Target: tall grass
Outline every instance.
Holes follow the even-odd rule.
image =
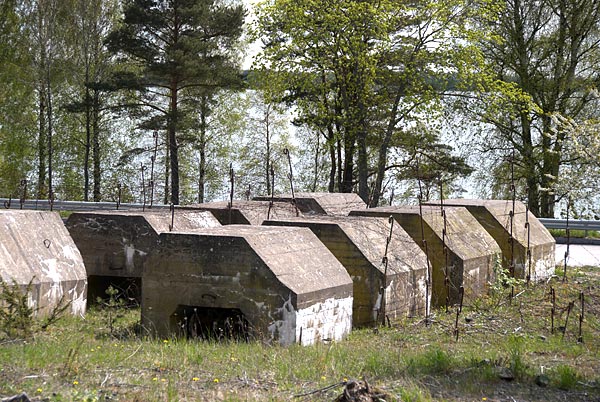
[[[26,391],[32,397],[54,401],[89,400],[157,401],[210,400],[242,401],[247,400],[269,401],[290,400],[296,395],[348,380],[366,378],[401,401],[430,401],[464,394],[466,400],[492,399],[501,380],[497,373],[500,368],[511,369],[515,375],[512,394],[516,398],[522,390],[535,387],[534,378],[543,366],[551,381],[545,391],[549,399],[566,388],[574,398],[578,392],[599,393],[600,377],[594,367],[600,367],[600,330],[597,315],[600,310],[600,275],[587,275],[585,271],[571,273],[577,277],[566,283],[556,280],[519,289],[520,296],[509,302],[508,297],[499,304],[495,294],[493,304],[483,300],[463,308],[463,315],[470,318],[469,322],[461,320],[459,341],[455,340],[453,332],[455,315],[435,310],[432,324],[427,327],[421,317],[400,320],[390,328],[356,330],[344,341],[305,347],[295,345],[285,348],[256,341],[248,343],[227,342],[221,343],[172,338],[158,339],[150,337],[139,325],[140,309],[122,309],[107,321],[107,310],[91,308],[85,318],[65,317],[44,330],[38,330],[30,339],[4,343],[0,347],[0,398]],[[577,343],[577,320],[571,320],[565,334],[550,334],[548,286],[555,287],[559,308],[575,298],[581,289],[585,290],[588,301],[588,318],[584,322],[584,344]],[[341,386],[295,400],[333,400],[342,390]],[[563,323],[564,317],[559,315],[556,320]]]

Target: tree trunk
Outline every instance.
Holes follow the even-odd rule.
[[[90,89],[86,87],[85,92],[84,101],[85,115],[85,125],[86,135],[84,147],[84,160],[83,164],[84,176],[84,201],[89,201],[90,180],[89,175],[90,150],[91,146],[91,130],[91,119],[92,121],[91,110],[92,109],[91,100]],[[88,84],[89,74],[86,68],[85,84]]]
[[[93,93],[92,110],[92,149],[93,171],[93,202],[101,202],[101,166],[100,143],[100,97],[99,90],[95,89]]]
[[[369,207],[376,207],[379,203],[382,192],[383,182],[386,169],[388,152],[391,139],[395,129],[399,104],[403,90],[399,90],[396,95],[389,118],[385,134],[379,149],[377,164],[377,169],[373,193]]]
[[[357,165],[358,169],[358,194],[365,203],[369,203],[368,171],[368,159],[366,141],[367,132],[364,129],[359,132],[357,136],[358,156],[358,161]]]
[[[169,204],[170,194],[170,150],[168,144],[168,134],[167,137],[167,144],[165,152],[165,185],[163,203],[165,204]]]
[[[171,86],[170,113],[168,125],[168,136],[170,156],[171,176],[171,194],[170,201],[175,205],[179,205],[179,174],[178,151],[177,136],[178,104],[178,90],[176,81],[172,81]]]
[[[354,163],[353,159],[354,153],[354,148],[355,146],[353,138],[347,138],[347,135],[344,141],[344,157],[342,173],[342,178],[341,185],[339,191],[343,193],[349,193],[353,191]]]
[[[269,120],[270,112],[270,105],[266,105],[265,117],[266,139],[266,151],[264,164],[265,172],[266,183],[267,195],[271,195],[273,189],[271,189],[270,167],[271,155],[271,148],[270,150],[271,143],[269,126],[270,122]]]
[[[206,153],[206,130],[207,126],[206,122],[206,118],[208,111],[208,104],[206,96],[202,96],[200,106],[200,117],[201,121],[200,128],[200,138],[199,151],[200,155],[199,166],[198,197],[198,202],[201,203],[205,202],[205,197]]]
[[[314,156],[314,172],[313,181],[310,188],[311,192],[315,192],[317,187],[319,171],[319,165],[320,143],[320,137],[318,134],[316,137],[316,146]],[[332,177],[330,174],[330,179],[329,181],[331,186],[332,181]]]
[[[52,97],[51,82],[50,71],[50,67],[49,63],[46,63],[46,80],[47,102],[47,110],[46,108],[47,116],[47,138],[48,146],[47,150],[48,164],[48,196],[50,200],[54,200],[53,187],[53,168],[52,164],[53,152],[53,120]]]
[[[39,93],[39,106],[38,117],[39,121],[38,144],[38,171],[37,198],[42,199],[46,194],[46,187],[45,185],[46,177],[46,110],[45,112],[46,104],[45,100],[46,94],[44,87],[43,82],[40,82]]]

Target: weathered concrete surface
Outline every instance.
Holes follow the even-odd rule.
[[[442,306],[446,304],[446,297],[449,304],[459,303],[459,289],[463,285],[465,300],[476,297],[487,292],[487,283],[493,281],[495,264],[500,262],[501,256],[501,251],[497,243],[467,210],[466,208],[454,207],[445,208],[446,224],[446,233],[444,237],[444,219],[439,207],[423,206],[421,216],[419,206],[406,206],[402,207],[383,207],[354,211],[350,215],[371,216],[393,216],[413,239],[427,253],[432,265],[432,306]],[[445,272],[448,268],[448,283],[445,283]],[[422,240],[423,236],[426,242],[426,250]],[[444,249],[444,243],[446,247],[446,253]]]
[[[104,297],[106,288],[110,285],[121,287],[127,282],[119,282],[115,278],[124,278],[137,279],[131,283],[138,288],[132,290],[130,296],[139,298],[139,280],[142,276],[144,264],[148,254],[157,247],[159,233],[169,231],[172,217],[170,211],[160,210],[129,211],[74,212],[67,220],[66,225],[82,255],[89,279],[89,288],[90,300],[94,301],[96,297]],[[174,213],[173,226],[173,231],[192,230],[202,228],[220,226],[219,222],[208,212],[183,211],[178,209]],[[102,278],[114,278],[108,280]]]
[[[298,215],[294,206],[287,202],[275,202],[271,205],[269,201],[246,201],[234,200],[230,209],[228,201],[222,201],[198,204],[194,204],[181,208],[190,210],[205,211],[211,212],[222,225],[238,224],[247,225],[261,225],[264,220],[270,219],[303,216],[298,210]]]
[[[427,261],[425,254],[400,225],[394,225],[387,253],[387,275],[383,259],[391,226],[387,219],[374,217],[345,217],[322,216],[318,217],[296,218],[265,221],[264,225],[308,227],[336,257],[346,269],[354,281],[353,325],[357,327],[371,325],[382,319],[382,313],[393,319],[409,315],[425,314],[426,298]],[[381,300],[380,292],[385,283],[385,302],[380,313]]]
[[[174,334],[191,333],[189,311],[204,311],[208,308],[217,311],[240,311],[248,322],[250,337],[260,338],[286,345],[298,342],[307,345],[326,339],[340,340],[351,330],[352,310],[352,281],[344,268],[308,228],[283,228],[243,225],[230,225],[191,233],[161,233],[159,247],[148,259],[143,281],[142,324],[160,336],[170,336]],[[205,327],[216,326],[202,322]]]
[[[87,278],[83,260],[80,253],[57,212],[1,210],[0,215],[0,278],[8,284],[16,284],[24,290],[31,281],[32,286],[29,302],[34,311],[41,316],[49,314],[60,303],[70,303],[70,313],[81,315],[85,314],[87,291]]]
[[[295,198],[297,207],[304,215],[322,215],[347,216],[351,211],[366,208],[365,202],[356,193],[335,193],[317,192],[313,193],[307,192],[295,194]],[[274,198],[275,201],[290,203],[291,204],[293,200],[291,195],[280,195]],[[255,197],[254,200],[269,201],[270,197]]]
[[[553,237],[534,215],[530,213],[522,202],[515,202],[514,218],[511,225],[511,212],[513,208],[512,200],[483,200],[461,199],[443,200],[445,206],[458,206],[467,208],[479,222],[498,243],[502,251],[504,268],[509,269],[514,263],[514,273],[517,278],[529,278],[533,280],[545,279],[554,274],[555,266],[555,241]],[[427,202],[431,205],[439,205],[439,202]],[[528,249],[531,255],[531,262],[528,257]],[[514,241],[511,243],[511,230]]]

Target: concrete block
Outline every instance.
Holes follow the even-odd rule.
[[[230,225],[219,228],[208,229],[192,233],[161,233],[158,248],[149,256],[144,274],[142,293],[142,324],[161,337],[176,335],[199,336],[206,338],[218,338],[228,334],[243,338],[260,339],[285,345],[294,343],[311,344],[327,339],[338,340],[348,334],[352,326],[352,281],[344,268],[311,231],[305,228],[283,228],[243,225]]]
[[[61,303],[70,303],[69,311],[73,314],[84,315],[86,308],[87,286],[87,277],[82,257],[57,212],[1,210],[0,215],[0,279],[10,285],[14,284],[25,290],[31,281],[32,287],[29,302],[38,315],[45,316]]]
[[[351,211],[366,208],[366,204],[356,193],[348,193],[304,192],[295,194],[295,201],[298,208],[304,215],[320,215],[347,216]],[[274,197],[274,201],[290,203],[294,202],[291,193],[287,195],[279,195]],[[255,197],[254,200],[267,201],[272,199],[266,195],[261,197]]]
[[[375,217],[355,217],[322,216],[314,217],[282,219],[265,221],[264,225],[304,227],[308,227],[342,264],[354,281],[353,327],[373,325],[383,319],[383,315],[393,319],[425,313],[426,299],[427,260],[425,254],[401,226],[397,224],[393,226],[387,253],[387,271],[383,258],[386,254],[386,246],[391,226],[388,219]],[[381,304],[381,294],[385,294],[385,303]],[[385,285],[385,292],[380,291]]]
[[[515,277],[524,279],[528,277],[532,280],[543,280],[554,274],[555,268],[555,241],[552,235],[526,207],[521,201],[515,202],[513,219],[511,221],[511,212],[513,208],[512,200],[485,200],[463,199],[443,200],[444,205],[465,207],[498,243],[502,251],[503,267],[510,270],[513,265]],[[439,206],[440,202],[431,201],[426,204]]]
[[[479,296],[487,292],[487,284],[495,279],[494,271],[501,260],[501,249],[493,238],[465,208],[457,207],[444,208],[445,219],[439,207],[422,206],[422,215],[418,206],[406,206],[402,207],[380,207],[350,212],[354,216],[393,216],[429,257],[432,267],[432,306],[445,306],[448,299],[448,304],[455,304],[459,302],[459,288],[463,286],[465,300]]]
[[[302,216],[301,212],[297,210],[291,203],[283,201],[276,201],[271,204],[270,201],[246,201],[234,200],[230,208],[228,201],[222,201],[190,205],[182,208],[190,210],[203,211],[210,211],[222,225],[238,224],[247,225],[261,225],[263,221],[268,219],[283,218]]]
[[[71,214],[67,221],[66,225],[82,255],[89,279],[89,291],[90,301],[94,301],[98,297],[105,297],[105,289],[111,285],[119,289],[128,296],[139,300],[142,274],[147,255],[157,247],[160,233],[169,231],[172,218],[174,231],[191,231],[201,228],[220,226],[219,222],[208,212],[185,211],[177,209],[173,216],[166,210],[78,212]]]

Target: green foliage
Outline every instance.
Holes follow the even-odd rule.
[[[322,137],[323,149],[329,157],[329,191],[350,192],[358,182],[358,194],[376,206],[385,191],[383,177],[391,171],[396,172],[396,181],[413,180],[415,155],[423,155],[438,176],[442,172],[453,172],[446,180],[452,180],[451,176],[468,174],[470,170],[460,158],[450,156],[451,148],[436,144],[440,128],[430,124],[419,124],[427,114],[431,123],[441,112],[440,93],[451,87],[463,61],[459,55],[471,54],[464,49],[467,42],[457,38],[468,36],[468,24],[464,24],[473,8],[461,1],[443,2],[428,1],[419,3],[384,1],[330,1],[326,2],[275,0],[260,4],[255,37],[260,37],[265,45],[258,63],[267,100],[280,101],[295,105],[298,115],[295,123],[309,128],[316,135]],[[369,191],[370,180],[375,187]]]
[[[577,199],[581,196],[591,197],[590,190],[595,187],[593,176],[594,154],[579,151],[596,149],[598,141],[595,123],[598,119],[598,98],[594,95],[597,90],[597,72],[585,67],[595,63],[600,55],[600,43],[596,40],[599,27],[600,5],[594,0],[560,2],[552,0],[541,2],[498,2],[496,7],[475,19],[482,30],[490,33],[477,41],[481,66],[470,82],[477,100],[462,102],[462,110],[467,111],[470,150],[475,142],[483,154],[476,159],[483,162],[483,176],[494,184],[485,186],[495,190],[490,196],[499,197],[511,193],[514,184],[519,198],[527,198],[531,210],[536,216],[553,217],[556,203],[570,193]],[[473,128],[473,117],[482,123],[480,130]],[[510,179],[514,171],[515,183]]]
[[[120,291],[111,285],[105,291],[107,298],[98,297],[97,302],[105,316],[106,325],[108,326],[110,335],[113,336],[116,334],[117,326],[117,320],[123,316],[121,310],[124,305],[124,301],[120,295]]]
[[[32,290],[33,279],[24,289],[15,284],[11,285],[0,279],[0,334],[9,339],[29,339],[33,335],[34,313],[34,309],[28,304],[28,297]]]
[[[449,353],[436,346],[428,350],[424,353],[412,358],[408,359],[407,365],[409,372],[425,374],[447,374],[452,367],[453,361]]]
[[[526,377],[528,371],[528,367],[524,360],[523,353],[525,340],[520,336],[511,335],[508,339],[507,346],[509,357],[509,367],[516,378],[522,379]]]
[[[235,60],[235,46],[242,33],[244,10],[241,5],[231,2],[220,2],[212,0],[176,0],[171,2],[138,0],[132,0],[125,3],[123,24],[109,34],[107,41],[109,48],[113,53],[125,56],[138,69],[123,69],[114,75],[115,88],[125,91],[134,90],[139,97],[133,110],[142,120],[140,127],[146,130],[165,132],[165,160],[170,177],[165,177],[165,182],[169,181],[171,202],[179,205],[180,189],[180,173],[179,148],[186,144],[186,136],[194,121],[193,115],[198,100],[203,96],[212,96],[219,87],[241,88]]]
[[[569,236],[573,238],[600,238],[600,232],[591,230],[587,231],[581,230],[577,230],[569,229]],[[548,229],[550,233],[553,237],[565,237],[565,239],[567,235],[565,229]]]
[[[34,276],[26,286],[20,286],[15,283],[10,284],[0,279],[0,339],[5,338],[12,340],[26,340],[30,339],[37,333],[56,323],[70,306],[70,302],[66,302],[64,294],[48,312],[43,318],[39,319],[35,317],[41,306],[30,306],[30,300],[33,290],[33,285],[35,278]]]
[[[556,367],[556,379],[557,387],[563,390],[569,390],[574,389],[576,385],[578,380],[578,375],[576,369],[568,365],[562,364]]]

